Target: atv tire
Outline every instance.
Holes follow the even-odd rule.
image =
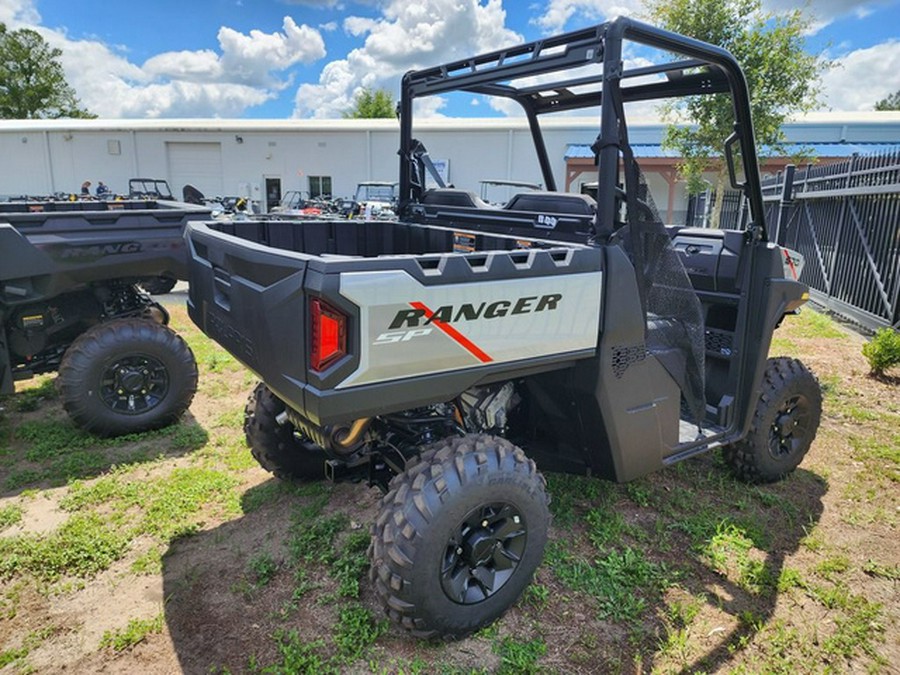
[[[787,476],[799,465],[815,438],[821,417],[822,405],[821,389],[816,378],[799,360],[783,357],[769,359],[764,375],[762,389],[752,420],[750,430],[746,438],[723,449],[724,457],[734,474],[743,481],[754,483],[775,482]]]
[[[518,447],[503,439],[485,435],[471,435],[442,441],[423,452],[419,461],[392,480],[372,532],[371,579],[390,619],[417,637],[459,639],[495,621],[514,603],[531,579],[542,558],[550,520],[545,482],[535,465]]]
[[[178,280],[173,278],[161,276],[142,279],[138,285],[147,293],[151,295],[157,295],[166,294],[172,291]]]
[[[277,418],[286,408],[285,404],[261,381],[251,394],[245,408],[244,427],[245,437],[253,456],[262,467],[282,480],[317,480],[325,478],[325,464],[326,456],[324,450],[310,440],[298,437],[292,424],[287,421],[279,423]]]
[[[154,321],[133,318],[114,320],[94,326],[73,342],[64,354],[59,370],[58,387],[65,410],[80,427],[100,436],[113,436],[159,428],[175,422],[189,406],[196,391],[198,375],[195,359],[186,342],[171,329]]]

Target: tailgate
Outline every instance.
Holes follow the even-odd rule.
[[[274,390],[296,407],[302,410],[306,367],[306,315],[303,288],[306,260],[296,254],[271,248],[214,231],[201,222],[192,222],[184,229],[189,255],[189,287],[188,310],[191,318],[202,330],[258,375]],[[254,222],[235,224],[252,226]]]

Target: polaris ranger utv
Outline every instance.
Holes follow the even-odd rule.
[[[189,218],[209,219],[211,212],[203,207],[146,200],[119,201],[21,201],[0,204],[0,394],[13,394],[15,381],[58,370],[57,387],[66,411],[79,426],[98,435],[117,435],[160,427],[175,421],[189,406],[197,386],[197,366],[188,345],[168,326],[168,312],[138,287],[149,278],[187,278],[187,262],[182,227]]]
[[[794,358],[766,359],[774,328],[808,299],[783,249],[768,241],[745,78],[733,57],[719,48],[622,18],[606,24],[407,74],[401,84],[399,222],[250,222],[190,223],[186,231],[191,255],[189,313],[199,326],[262,378],[246,408],[245,433],[259,464],[283,479],[362,480],[386,492],[372,532],[371,578],[390,618],[417,636],[461,637],[497,619],[522,592],[542,558],[550,521],[542,468],[625,482],[711,449],[720,449],[739,478],[763,483],[793,472],[811,445],[820,419],[821,395],[816,378]],[[750,225],[743,231],[666,229],[655,212],[628,139],[625,108],[643,101],[698,95],[731,96],[735,130],[723,143],[731,179],[749,201]],[[422,143],[413,137],[413,105],[417,98],[454,92],[512,100],[524,109],[547,191],[519,194],[502,208],[490,207],[466,189],[425,187],[426,170],[441,184]],[[557,192],[539,120],[543,114],[599,107],[597,198]],[[628,41],[659,49],[655,65],[631,67],[622,58]]]

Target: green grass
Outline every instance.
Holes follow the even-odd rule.
[[[0,531],[12,526],[18,524],[22,521],[23,508],[16,503],[0,508]]]
[[[136,558],[132,563],[130,568],[132,572],[138,575],[152,576],[161,574],[163,570],[162,557],[162,550],[157,546],[153,546],[147,551]]]
[[[283,496],[291,494],[296,494],[296,487],[288,483],[276,480],[272,480],[247,490],[241,497],[241,506],[243,513],[248,514],[276,501]],[[249,449],[242,448],[242,452],[247,455],[250,455]]]
[[[500,656],[501,665],[495,672],[499,675],[532,674],[539,673],[538,662],[547,652],[546,642],[539,638],[528,641],[521,641],[511,637],[507,637],[494,645],[494,651]]]
[[[54,580],[64,575],[83,577],[90,577],[106,569],[114,562],[122,557],[130,544],[131,537],[115,528],[106,520],[95,514],[74,514],[56,531],[47,535],[25,534],[8,538],[0,538],[0,577],[9,578],[15,575],[28,574],[44,580]]]
[[[884,627],[880,604],[871,602],[862,596],[850,595],[843,609],[846,610],[834,618],[835,631],[822,642],[822,649],[826,655],[847,660],[864,653],[882,666],[888,666],[886,660],[877,653],[876,645],[883,641]]]
[[[629,547],[590,559],[584,558],[572,553],[559,543],[554,543],[548,549],[545,559],[548,566],[560,582],[569,588],[584,593],[593,599],[598,609],[597,614],[599,618],[627,622],[637,621],[648,607],[648,602],[658,600],[662,590],[673,580],[674,574],[663,565],[648,561],[642,551]]]
[[[771,592],[777,584],[777,579],[773,578],[764,561],[757,557],[752,557],[751,553],[755,548],[755,543],[746,530],[733,523],[723,521],[702,551],[702,556],[714,571],[735,581],[739,586],[752,593]]]
[[[570,528],[591,504],[602,502],[602,500],[612,494],[612,488],[610,484],[595,479],[569,475],[551,473],[546,476],[547,482],[547,490],[552,496],[550,507],[554,523],[558,527]]]
[[[208,433],[199,425],[183,421],[163,429],[102,439],[76,428],[69,419],[34,419],[23,421],[12,431],[13,443],[25,448],[20,457],[9,456],[9,464],[12,468],[4,482],[5,489],[13,490],[43,482],[56,486],[64,484],[71,480],[97,475],[119,463],[146,463],[161,455],[182,454],[203,446],[208,440]],[[16,468],[23,459],[28,464],[22,468]]]
[[[125,628],[111,631],[106,631],[103,635],[99,645],[101,649],[108,648],[115,652],[121,652],[142,642],[150,635],[161,633],[164,625],[164,614],[161,613],[150,619],[131,619]]]
[[[364,656],[369,647],[383,634],[387,631],[388,625],[386,620],[377,620],[369,609],[357,604],[353,604],[340,610],[333,638],[338,651],[337,657],[341,663],[351,663]]]
[[[58,394],[55,385],[55,379],[49,376],[44,376],[42,379],[38,380],[36,384],[19,392],[12,398],[14,409],[18,412],[32,412],[38,409],[43,402],[57,400]]]
[[[295,516],[290,532],[290,537],[288,541],[288,550],[294,563],[305,562],[332,563],[336,556],[333,544],[338,534],[346,529],[349,524],[349,519],[344,513],[337,513],[314,520],[306,515],[309,506],[301,508]]]
[[[805,307],[798,315],[791,317],[793,332],[798,334],[805,338],[816,338],[836,340],[847,340],[847,335],[834,320],[824,314]]]
[[[24,639],[20,647],[14,648],[10,648],[0,651],[0,668],[15,664],[19,666],[19,672],[30,672],[25,664],[25,660],[30,653],[57,632],[57,628],[53,626],[49,626],[39,630],[30,632]]]
[[[75,512],[102,506],[130,525],[132,535],[149,534],[164,542],[195,532],[201,521],[198,514],[207,507],[216,506],[224,513],[239,513],[239,498],[233,489],[239,482],[237,478],[217,470],[199,467],[176,468],[164,476],[148,480],[136,475],[134,467],[126,467],[119,473],[115,473],[91,482],[77,481],[71,485],[69,493],[61,502],[61,508]]]
[[[370,540],[368,533],[363,531],[349,533],[345,539],[338,555],[330,566],[331,574],[338,582],[338,594],[343,597],[358,598],[360,594],[360,582],[369,567],[367,552]]]
[[[250,576],[255,587],[259,588],[268,585],[272,580],[278,570],[278,565],[272,555],[267,551],[261,551],[253,556],[248,562],[247,567],[247,574]]]
[[[900,581],[900,563],[892,565],[885,565],[870,559],[863,565],[863,570],[867,575],[892,581]]]
[[[325,675],[338,672],[337,668],[331,665],[328,658],[322,655],[326,649],[324,640],[319,639],[304,643],[296,631],[278,631],[275,636],[280,659],[278,662],[261,668],[255,663],[255,659],[251,660],[249,672],[257,672],[269,675],[291,675],[303,673],[316,674],[321,673]]]

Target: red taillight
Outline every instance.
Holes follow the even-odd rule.
[[[316,371],[322,371],[332,363],[347,353],[347,317],[326,302],[314,297],[310,302],[311,346],[310,352],[311,368]]]

